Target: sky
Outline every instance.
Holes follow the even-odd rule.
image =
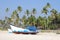
[[[43,8],[47,3],[48,1],[51,5],[51,8],[53,8],[57,10],[59,13],[60,11],[60,0],[0,0],[0,19],[4,19],[6,17],[4,16],[11,17],[11,15],[13,11],[13,10],[17,9],[18,6],[21,6],[22,8],[22,13],[19,14],[20,18],[21,17],[25,14],[24,13],[26,10],[27,9],[31,11],[32,11],[33,8],[36,8],[37,12],[36,16],[37,18],[40,14],[40,16],[45,16],[41,14],[42,7]],[[7,14],[5,11],[6,8],[9,8],[9,12]]]

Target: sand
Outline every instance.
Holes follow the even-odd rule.
[[[52,33],[46,33],[48,32],[41,33],[41,32],[35,35],[27,34],[19,34],[9,33],[6,31],[0,31],[0,40],[60,40],[60,34]]]

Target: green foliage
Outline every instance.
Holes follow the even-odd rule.
[[[50,3],[47,3],[45,7],[46,8],[51,8],[51,7]]]
[[[42,13],[43,13],[47,14],[48,10],[45,8],[43,8]]]
[[[26,12],[27,16],[30,14],[29,10],[27,8]]]
[[[36,10],[37,9],[33,8],[32,13],[35,14],[36,14]]]
[[[49,29],[53,30],[57,29],[57,25],[55,24],[53,24],[49,26]]]
[[[43,7],[41,12],[44,13],[45,16],[44,17],[40,16],[36,18],[35,15],[37,11],[34,7],[33,10],[31,12],[28,9],[24,12],[26,15],[25,15],[20,19],[19,13],[22,11],[22,7],[20,6],[17,7],[17,9],[12,12],[11,17],[8,17],[6,15],[5,20],[0,20],[0,25],[3,29],[6,29],[9,28],[9,25],[11,24],[19,27],[21,27],[21,25],[20,26],[21,22],[23,23],[22,25],[25,27],[25,26],[30,25],[32,22],[34,25],[37,25],[37,27],[40,27],[40,28],[42,27],[43,29],[57,29],[58,28],[58,23],[60,25],[59,21],[60,22],[60,13],[59,14],[57,10],[53,9],[52,10],[48,10],[52,6],[48,3]],[[9,8],[6,9],[6,12],[8,12],[9,11]],[[50,12],[51,15],[47,16],[49,12]],[[46,14],[46,15],[45,14]],[[27,16],[26,16],[27,15]]]
[[[20,6],[18,6],[17,9],[20,13],[22,11],[22,7]]]

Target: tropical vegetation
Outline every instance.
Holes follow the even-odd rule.
[[[19,14],[23,11],[21,6],[18,6],[16,10],[13,11],[11,17],[7,17],[7,15],[4,20],[0,20],[0,29],[4,29],[2,30],[10,28],[9,27],[9,25],[14,25],[14,26],[26,28],[26,26],[30,25],[32,22],[37,28],[46,30],[50,29],[49,30],[51,29],[56,30],[54,29],[59,29],[60,27],[60,13],[55,9],[54,8],[52,9],[50,4],[48,2],[42,9],[40,12],[42,12],[39,14],[44,14],[44,17],[40,16],[36,18],[36,16],[34,15],[38,14],[36,9],[35,8],[31,9],[33,10],[31,11],[27,9],[26,9],[24,13],[26,14],[21,18],[20,18]],[[5,12],[6,10],[6,13],[8,13],[10,8],[6,8]],[[47,15],[50,14],[52,15]],[[23,13],[22,12],[22,14],[23,14]]]

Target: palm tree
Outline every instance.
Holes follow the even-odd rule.
[[[9,8],[6,8],[6,12],[10,11],[9,10]]]
[[[33,7],[32,14],[33,15],[35,16],[36,13],[36,9],[34,8]]]
[[[53,9],[49,12],[53,13],[51,14],[53,17],[53,19],[57,18],[57,11],[54,9]]]
[[[9,17],[5,17],[5,26],[10,26],[8,24],[12,23],[11,22]],[[6,11],[7,14],[9,12],[9,8],[6,8],[5,12]]]
[[[43,13],[47,14],[48,10],[48,8],[51,8],[50,4],[48,3],[47,2],[46,6],[43,7],[42,13]]]
[[[18,6],[17,9],[18,12],[21,12],[22,11],[22,7],[20,6]]]
[[[37,26],[40,26],[41,25],[40,20],[41,22],[41,16],[39,16],[36,21]]]
[[[11,17],[12,17],[12,20],[15,22],[13,24],[16,26],[18,26],[20,22],[19,14],[17,13],[20,13],[22,11],[22,7],[20,5],[19,7],[18,5],[17,10],[13,11],[13,13]],[[15,20],[16,21],[14,21],[14,20]]]
[[[33,9],[31,15],[28,19],[29,19],[29,23],[34,23],[34,26],[36,24],[35,20],[36,21],[35,15],[36,13],[36,9],[34,7]]]
[[[0,27],[3,27],[3,23],[4,24],[2,19],[1,21],[0,19]]]
[[[47,16],[48,11],[49,13],[48,8],[50,8],[50,4],[48,2],[47,5],[44,7],[43,8],[42,13],[45,13],[46,14],[45,18],[46,16],[46,23],[45,28],[45,30],[47,26],[48,28],[48,25],[47,20],[48,22],[47,17]]]
[[[16,22],[17,26],[19,26],[20,20],[18,13],[16,16]]]
[[[43,8],[51,8],[50,3],[47,3],[45,7]]]
[[[48,10],[45,8],[43,8],[42,13],[45,13],[47,15]]]
[[[8,18],[8,21],[7,21],[9,25],[12,21],[11,18]]]
[[[1,26],[3,30],[6,28],[5,25],[5,21],[3,20],[1,20]]]
[[[26,13],[27,17],[28,17],[30,13],[28,9],[27,9],[25,13]]]
[[[17,26],[18,26],[18,25],[20,21],[19,15],[18,14],[16,10],[14,11],[13,12],[11,16],[11,20],[12,19],[14,25]]]
[[[17,9],[18,10],[14,10],[11,16],[11,20],[13,21],[13,25],[17,26],[18,25],[20,21],[19,15],[18,12],[19,14],[22,10],[21,6],[18,6]]]
[[[52,9],[51,11],[52,15],[51,13],[53,20],[52,19],[53,23],[54,24],[57,26],[57,22],[56,24],[57,20],[57,14],[58,12],[54,9]]]
[[[36,23],[36,19],[35,16],[31,15],[28,19],[28,20],[31,25],[32,22],[35,26]]]
[[[25,14],[22,18],[22,22],[24,26],[25,27],[27,23],[26,17]]]

